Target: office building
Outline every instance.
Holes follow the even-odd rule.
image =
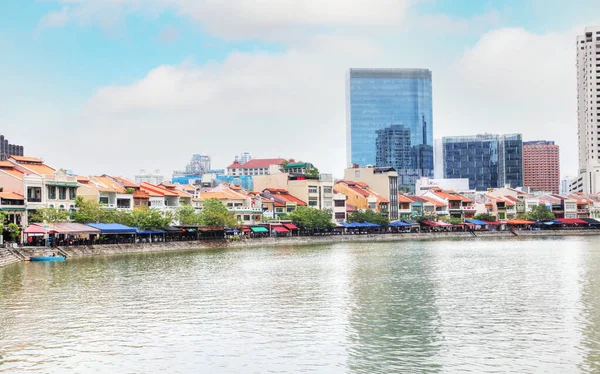
[[[571,192],[598,193],[600,189],[600,121],[598,116],[600,112],[600,26],[586,27],[583,35],[577,36],[576,43],[577,67],[578,111],[578,138],[579,160],[579,177],[571,184]]]
[[[433,177],[432,76],[431,71],[426,69],[350,69],[346,81],[347,165],[388,167],[392,167],[398,172],[398,184],[409,189],[414,188],[415,181],[422,177]],[[390,135],[392,139],[385,140],[386,135]]]
[[[11,156],[24,156],[24,147],[20,145],[10,144],[8,139],[5,139],[4,135],[0,135],[0,161],[5,161]]]
[[[469,189],[482,190],[501,187],[509,184],[512,188],[523,186],[523,178],[522,155],[523,150],[521,134],[502,135],[485,134],[481,135],[450,137],[443,138],[444,178],[469,178]]]
[[[560,192],[560,173],[559,146],[552,141],[531,141],[527,142],[523,142],[523,174],[524,186],[531,188],[533,190],[549,192],[557,194]]]

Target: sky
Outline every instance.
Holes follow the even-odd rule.
[[[6,0],[0,2],[0,132],[13,143],[25,145],[26,155],[43,158],[51,167],[68,169],[80,175],[108,174],[132,177],[141,170],[158,170],[169,178],[173,170],[182,169],[195,153],[210,155],[213,168],[225,168],[241,152],[250,152],[254,158],[281,157],[313,162],[322,172],[342,176],[345,165],[345,76],[348,68],[429,68],[433,74],[433,138],[482,133],[522,133],[525,140],[554,140],[561,148],[561,176],[577,175],[577,135],[575,38],[585,26],[600,25],[600,0],[578,0],[576,4],[559,0],[227,0]]]

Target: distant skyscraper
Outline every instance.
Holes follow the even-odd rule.
[[[523,173],[524,185],[538,191],[547,191],[555,193],[560,193],[560,173],[559,150],[559,146],[552,141],[532,141],[528,142],[523,142]]]
[[[413,189],[416,180],[423,176],[433,177],[432,78],[431,71],[426,69],[350,69],[347,79],[346,91],[347,111],[347,130],[346,134],[347,144],[347,164],[356,164],[360,166],[375,165],[383,167],[395,165],[402,166],[398,171],[398,185]],[[402,136],[408,136],[410,140],[411,156],[407,158],[406,153],[391,151],[393,143],[406,145],[405,141],[398,143],[399,137],[398,127],[406,129]],[[384,136],[381,130],[386,131],[394,136],[396,140],[387,142],[377,138]],[[383,147],[388,149],[378,149],[378,144]],[[397,160],[392,159],[397,156]]]
[[[24,156],[24,150],[23,146],[19,145],[10,144],[8,139],[4,139],[4,135],[0,135],[0,161],[6,160],[10,156]]]
[[[505,135],[499,135],[485,134],[472,136],[446,137],[442,139],[444,166],[444,178],[469,178],[469,189],[483,190],[501,187],[507,184],[514,188],[523,186],[522,152],[523,152],[521,134]]]
[[[600,130],[600,86],[600,27],[586,27],[584,34],[577,37],[576,45],[577,55],[578,118],[579,176],[572,185],[572,192],[600,193],[600,138],[598,134]]]
[[[434,142],[434,179],[443,179],[444,177],[443,151],[443,144],[442,139],[435,139]]]
[[[249,152],[243,152],[239,157],[238,163],[243,164],[249,162],[252,158]]]

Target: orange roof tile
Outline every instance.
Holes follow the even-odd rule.
[[[427,200],[432,203],[437,207],[445,207],[448,205],[444,203],[432,198],[430,198],[426,196],[422,196],[423,199]]]
[[[56,170],[44,164],[19,164],[20,166],[29,170],[36,174],[42,175],[46,175],[53,174]]]
[[[413,201],[408,197],[402,194],[398,194],[398,202],[407,203],[412,203]]]
[[[114,177],[115,180],[119,182],[126,188],[135,188],[139,187],[136,183],[126,178],[122,177]]]
[[[41,159],[32,157],[20,156],[11,156],[8,158],[11,158],[18,162],[26,162],[43,163],[43,161]]]
[[[0,192],[0,198],[4,199],[13,200],[24,200],[24,196],[21,195],[16,193],[10,192]]]
[[[93,178],[97,183],[98,190],[102,192],[107,192],[122,193],[120,194],[126,193],[125,188],[111,178],[105,175],[101,176],[94,176]]]
[[[0,167],[0,171],[8,174],[19,179],[22,179],[24,174],[23,172],[17,169],[13,168],[8,168]]]
[[[180,196],[175,191],[171,191],[165,188],[162,188],[158,186],[156,186],[146,182],[144,182],[140,184],[140,189],[147,192],[152,196]]]

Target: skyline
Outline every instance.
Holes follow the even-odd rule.
[[[0,87],[0,126],[5,137],[25,146],[28,155],[44,158],[49,164],[87,174],[109,173],[132,176],[141,169],[158,169],[167,176],[187,163],[194,153],[209,154],[215,166],[230,164],[233,156],[247,150],[255,157],[289,157],[313,162],[324,172],[340,173],[345,166],[345,74],[350,67],[421,68],[433,71],[433,137],[490,133],[523,133],[523,140],[554,140],[561,148],[561,175],[577,175],[577,134],[575,40],[585,26],[599,25],[598,18],[591,17],[600,6],[589,0],[577,7],[542,2],[492,1],[486,3],[434,1],[377,2],[365,9],[359,5],[343,7],[340,2],[291,4],[265,3],[265,11],[241,1],[206,8],[203,2],[151,0],[141,6],[139,1],[100,2],[82,1],[11,2],[0,5],[0,44],[5,84]],[[231,15],[223,20],[218,15],[226,13]]]

